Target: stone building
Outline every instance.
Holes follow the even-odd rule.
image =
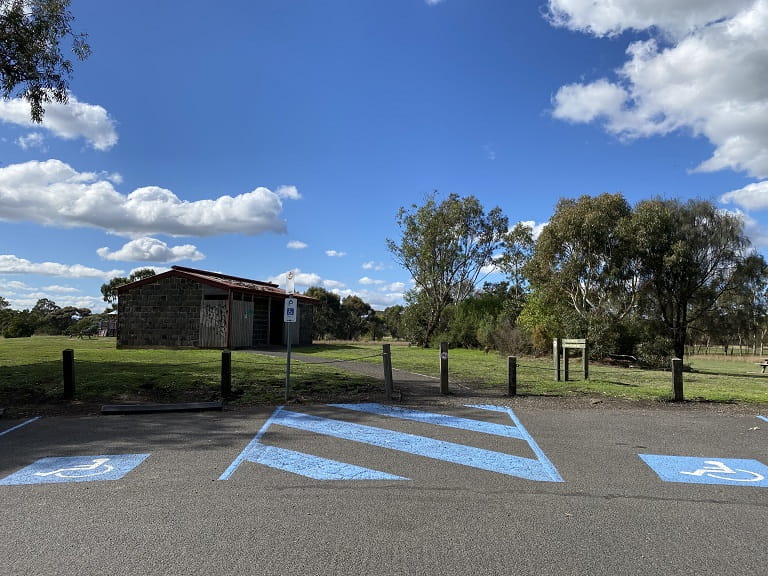
[[[182,347],[227,349],[268,347],[287,344],[287,325],[291,330],[291,343],[298,345],[312,344],[313,305],[317,300],[303,295],[293,295],[297,302],[297,323],[284,323],[284,304],[289,295],[276,284],[236,277],[218,273],[176,266],[169,271],[118,287],[117,346],[125,348],[159,347],[178,348]]]

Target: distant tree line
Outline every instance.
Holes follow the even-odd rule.
[[[69,306],[61,307],[51,300],[45,298],[39,299],[33,308],[19,311],[11,309],[6,298],[0,297],[0,333],[6,338],[28,337],[34,334],[44,334],[53,335],[66,334],[75,330],[80,331],[99,321],[100,316],[93,316],[89,308],[80,308]]]
[[[593,357],[615,354],[635,355],[652,364],[666,363],[672,355],[683,358],[689,346],[745,347],[761,355],[768,326],[768,267],[763,257],[750,247],[741,219],[702,200],[683,201],[655,198],[631,206],[620,193],[560,200],[543,232],[534,240],[532,229],[520,224],[510,228],[498,207],[486,212],[475,198],[452,195],[440,202],[433,193],[423,205],[400,209],[397,220],[402,233],[398,240],[386,240],[391,254],[412,276],[416,287],[405,295],[406,307],[384,310],[384,330],[390,332],[390,318],[397,336],[424,347],[444,340],[457,347],[477,347],[515,353],[548,353],[553,337],[588,338]],[[507,279],[493,284],[482,281],[491,270],[502,272]]]
[[[405,303],[377,311],[355,294],[344,297],[314,285],[304,293],[316,299],[313,332],[314,340],[396,339],[427,347],[446,340],[453,347],[481,348],[507,354],[548,353],[553,338],[588,338],[592,357],[602,358],[611,354],[634,355],[651,365],[666,365],[672,355],[682,358],[691,347],[747,350],[762,355],[768,328],[768,264],[749,244],[740,218],[702,200],[650,199],[631,206],[620,193],[559,200],[548,223],[536,239],[531,228],[522,224],[511,227],[498,207],[487,212],[475,197],[451,195],[440,201],[434,193],[422,204],[400,209],[397,217],[401,238],[387,241],[388,250],[413,277],[414,287],[404,295]],[[63,333],[76,322],[88,321],[89,309],[60,308],[44,298],[31,310],[11,311],[6,300],[0,297],[0,327],[5,335],[27,335],[31,332]],[[115,303],[117,286],[155,274],[148,268],[102,285],[104,301]],[[486,282],[492,272],[501,273],[502,281]]]

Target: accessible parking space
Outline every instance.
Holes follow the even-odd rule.
[[[4,510],[4,538],[0,545],[0,574],[74,573],[167,574],[358,574],[362,573],[443,574],[661,574],[715,571],[724,574],[763,574],[768,555],[766,549],[768,425],[756,415],[723,414],[704,409],[583,407],[567,408],[522,402],[388,407],[380,404],[298,405],[231,412],[59,418],[6,422],[0,428],[0,509]]]
[[[0,438],[0,485],[120,480],[125,481],[146,480],[175,482],[215,479],[229,463],[229,453],[251,437],[253,422],[258,420],[261,415],[257,412],[247,416],[223,415],[219,413],[159,414],[132,416],[96,416],[76,418],[55,417],[38,419],[9,427]]]
[[[520,409],[494,404],[443,406],[436,410],[363,403],[296,407],[265,408],[251,412],[142,415],[74,418],[44,418],[14,423],[0,430],[0,485],[134,479],[203,482],[212,481],[257,482],[262,486],[322,481],[386,481],[421,485],[482,486],[501,489],[538,482],[598,492],[628,494],[653,493],[666,488],[659,483],[700,484],[765,488],[768,484],[766,423],[756,416],[715,414],[706,411],[581,409],[577,410]]]

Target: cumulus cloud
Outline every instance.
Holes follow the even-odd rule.
[[[45,150],[45,138],[43,134],[38,132],[33,132],[18,138],[15,142],[24,150],[36,149]]]
[[[299,194],[298,189],[294,186],[279,186],[275,191],[276,195],[281,198],[296,200],[301,199],[301,195]]]
[[[726,2],[718,0],[636,0],[549,0],[545,14],[553,25],[599,36],[615,36],[626,30],[644,30],[654,27],[677,36],[683,35],[711,23],[732,17],[753,4],[755,0],[730,0]]]
[[[115,234],[138,237],[154,234],[201,237],[235,233],[255,235],[267,232],[283,233],[287,228],[281,217],[282,201],[277,194],[263,187],[235,196],[224,195],[217,198],[192,201],[182,200],[169,190],[154,186],[139,188],[126,195],[115,190],[112,176],[76,171],[66,163],[53,159],[42,162],[33,161],[0,168],[0,220],[13,221],[27,221],[66,228],[87,227],[102,229]]]
[[[30,116],[30,105],[23,99],[0,100],[0,121],[27,127],[43,128],[48,130],[59,138],[70,140],[84,138],[92,148],[102,151],[110,149],[117,143],[118,139],[114,121],[103,107],[78,101],[75,97],[70,95],[68,103],[64,104],[53,102],[47,104],[44,118],[42,124],[32,123]]]
[[[377,263],[373,261],[368,261],[362,265],[362,268],[366,270],[371,270],[380,271],[384,269],[384,264],[380,262],[378,263]]]
[[[305,249],[309,245],[301,241],[299,241],[293,240],[295,241],[289,241],[287,244],[287,248],[297,250]]]
[[[50,262],[41,262],[35,263],[25,259],[19,258],[14,255],[6,254],[0,256],[0,273],[9,274],[32,274],[48,276],[56,276],[72,278],[90,278],[109,279],[123,274],[123,270],[112,270],[106,271],[88,267],[78,264],[72,265]]]
[[[720,197],[720,201],[725,204],[735,204],[746,210],[768,210],[768,181],[759,182],[751,184],[741,189],[728,192]]]
[[[339,251],[335,250],[326,250],[326,255],[330,257],[342,257],[346,256],[346,252]]]
[[[682,0],[674,2],[663,0],[549,0],[548,9],[549,19],[553,24],[599,36],[611,36],[630,29],[652,31],[657,37],[631,43],[627,49],[627,61],[612,78],[602,78],[590,83],[574,83],[561,87],[553,98],[554,117],[574,122],[602,121],[607,131],[621,138],[636,138],[667,134],[682,129],[707,138],[716,147],[713,155],[698,166],[697,171],[738,170],[762,179],[768,177],[768,62],[765,55],[768,50],[768,0]]]
[[[159,262],[165,263],[176,262],[182,260],[202,260],[205,256],[193,245],[168,246],[166,243],[154,238],[144,237],[129,241],[118,251],[113,251],[106,247],[99,248],[96,253],[105,260],[120,261]]]
[[[302,272],[299,268],[292,271],[294,274],[294,287],[296,291],[301,292],[312,286],[320,286],[322,282],[322,278],[318,274],[312,273],[308,273]],[[288,272],[287,271],[278,275],[270,277],[267,281],[273,283],[278,284],[281,288],[285,289],[288,283],[287,278]]]
[[[365,285],[381,285],[385,284],[385,280],[372,279],[368,277],[363,277],[359,279],[359,283]]]

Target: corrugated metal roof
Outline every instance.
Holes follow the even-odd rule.
[[[128,290],[134,287],[151,283],[165,277],[178,276],[198,281],[208,285],[228,290],[253,294],[264,294],[279,297],[286,298],[290,295],[276,284],[232,276],[220,273],[178,266],[174,266],[169,271],[118,287],[118,292]],[[292,295],[298,300],[309,302],[316,302],[316,299],[300,294]]]

